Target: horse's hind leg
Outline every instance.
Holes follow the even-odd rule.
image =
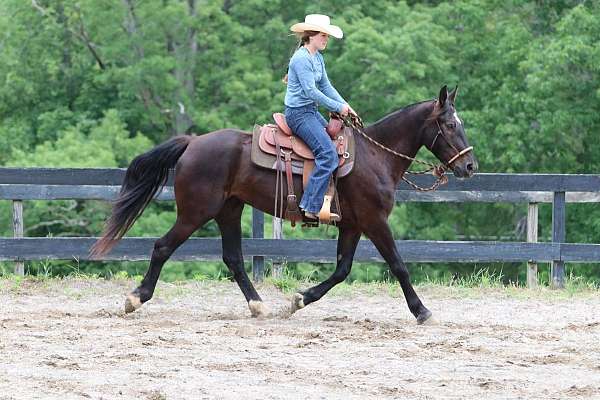
[[[241,244],[242,233],[241,230],[241,216],[244,205],[239,199],[231,198],[226,201],[224,206],[215,219],[221,231],[222,241],[223,260],[233,275],[245,297],[253,317],[264,317],[269,315],[269,310],[263,303],[261,298],[254,287],[245,270]]]
[[[180,214],[175,223],[168,233],[156,241],[154,247],[150,263],[149,268],[140,285],[131,293],[127,297],[125,305],[125,313],[133,312],[152,297],[162,268],[164,264],[176,249],[198,228],[208,221],[208,218],[204,219],[196,218],[192,220]]]

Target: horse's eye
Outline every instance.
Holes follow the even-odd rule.
[[[454,129],[456,126],[456,124],[452,122],[448,123],[447,122],[447,126],[451,129]]]

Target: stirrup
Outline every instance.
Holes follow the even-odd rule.
[[[318,215],[319,221],[323,223],[338,222],[342,219],[339,214],[331,213],[331,203],[334,195],[325,195],[323,205]]]
[[[338,222],[342,219],[341,218],[338,214],[334,213],[329,213],[328,220],[320,218],[319,220],[321,223],[325,223]]]
[[[305,211],[304,214],[305,218],[309,219],[311,223],[321,222],[322,223],[334,222],[338,222],[342,219],[341,218],[338,214],[333,213],[329,213],[329,218],[326,222],[326,220],[322,218],[320,218],[321,213],[317,214]]]

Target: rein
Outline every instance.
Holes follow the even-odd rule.
[[[412,157],[395,151],[387,147],[368,136],[363,130],[364,126],[362,119],[357,115],[353,114],[343,118],[339,113],[332,113],[333,117],[342,120],[344,124],[358,131],[363,137],[376,146],[398,157],[423,165],[430,167],[421,171],[405,171],[402,176],[402,180],[419,192],[432,191],[436,190],[439,186],[448,183],[448,178],[443,174],[448,170],[450,165],[459,158],[474,148],[470,146],[460,151],[448,141],[437,120],[438,131],[430,147],[432,149],[439,135],[441,135],[444,139],[457,153],[445,164],[435,164]],[[429,173],[436,177],[436,180],[431,187],[421,187],[404,176],[407,174],[417,175]]]

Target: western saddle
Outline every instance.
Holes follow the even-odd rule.
[[[294,135],[285,120],[285,116],[279,112],[272,115],[276,124],[255,125],[253,133],[251,160],[257,165],[277,171],[277,176],[275,192],[275,204],[274,215],[290,220],[293,227],[299,221],[303,219],[294,190],[293,174],[302,175],[303,189],[307,186],[310,175],[315,165],[314,156],[311,150],[299,137]],[[351,172],[354,162],[354,139],[351,128],[345,127],[342,121],[332,117],[325,130],[335,144],[339,158],[339,162],[336,177],[343,177]],[[338,222],[341,217],[341,212],[335,186],[336,180],[330,179],[329,186],[324,198],[323,206],[318,214],[319,222],[326,223]],[[285,212],[283,214],[283,172],[286,176],[287,198]],[[332,218],[331,202],[334,201],[339,218]],[[313,222],[306,225],[314,226],[319,224]]]

